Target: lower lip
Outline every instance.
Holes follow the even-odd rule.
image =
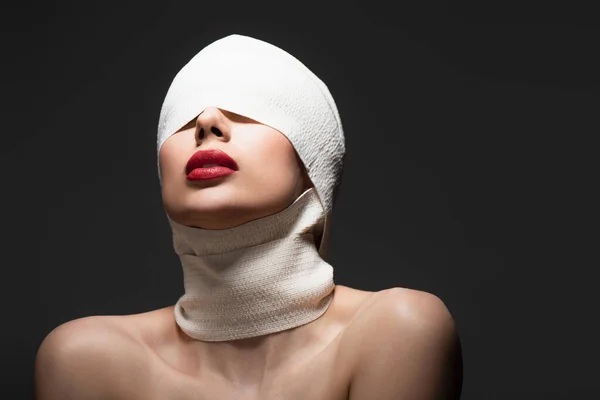
[[[212,166],[214,167],[202,168],[197,168],[191,171],[187,176],[187,180],[205,180],[217,178],[223,176],[229,175],[237,171],[223,166]]]

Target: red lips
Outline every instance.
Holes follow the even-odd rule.
[[[186,174],[190,174],[190,172],[197,168],[201,168],[205,165],[215,164],[229,168],[233,170],[238,170],[237,163],[228,155],[224,152],[218,149],[209,149],[207,150],[200,150],[193,154],[189,160],[186,165]]]

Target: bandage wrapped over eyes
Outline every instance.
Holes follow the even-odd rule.
[[[234,34],[215,41],[201,50],[178,72],[169,88],[161,110],[158,129],[157,152],[167,138],[200,114],[207,107],[212,106],[247,117],[274,128],[286,136],[300,157],[314,186],[326,214],[325,229],[319,248],[320,252],[325,255],[330,219],[337,187],[341,180],[345,143],[341,120],[334,100],[326,85],[300,61],[285,51],[264,41],[241,35]]]

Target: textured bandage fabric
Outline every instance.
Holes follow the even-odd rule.
[[[157,143],[158,152],[166,139],[196,117],[208,106],[214,106],[255,120],[278,130],[288,138],[302,161],[322,203],[326,213],[324,242],[328,241],[329,229],[328,224],[333,206],[335,190],[341,179],[345,143],[341,120],[334,100],[326,85],[300,61],[285,51],[264,41],[241,35],[234,34],[215,41],[202,49],[177,73],[169,88],[163,103],[159,120]],[[319,246],[321,254],[325,258],[326,246],[323,242]]]
[[[324,218],[323,209],[313,187],[304,193],[283,211],[225,230],[208,230],[190,227],[170,221],[174,235],[175,250],[183,265],[185,293],[175,306],[175,319],[180,328],[190,337],[204,341],[223,341],[259,336],[282,331],[304,325],[320,317],[329,307],[334,292],[333,267],[319,256],[315,243],[322,233]]]
[[[269,334],[297,327],[315,320],[325,313],[334,295],[333,268],[325,261],[334,197],[341,178],[345,148],[342,126],[334,100],[325,84],[296,58],[279,48],[263,41],[240,35],[230,35],[212,43],[200,51],[178,72],[169,88],[161,110],[158,131],[157,152],[170,136],[196,117],[207,107],[212,106],[248,117],[276,129],[286,136],[300,157],[314,186],[306,191],[283,211],[228,229],[210,230],[182,225],[168,218],[173,232],[173,244],[183,266],[185,293],[175,305],[175,321],[189,337],[205,341],[225,341]]]

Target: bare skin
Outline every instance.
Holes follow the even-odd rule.
[[[192,339],[183,333],[175,322],[172,306],[141,314],[118,316],[94,316],[79,319],[60,325],[45,338],[38,351],[35,366],[35,390],[37,400],[152,399],[226,399],[402,400],[458,399],[461,381],[460,348],[453,319],[441,300],[426,292],[397,288],[374,292],[363,291],[337,285],[332,303],[325,314],[316,320],[300,327],[260,337],[220,342],[205,342]],[[209,229],[223,229],[282,210],[312,184],[288,139],[274,129],[233,113],[210,107],[165,142],[159,155],[161,167],[163,202],[170,217],[179,223]],[[239,171],[215,182],[186,182],[182,173],[191,154],[202,148],[220,148],[234,158],[239,165]]]
[[[439,299],[424,292],[396,288],[379,292],[368,292],[337,285],[333,303],[322,317],[306,325],[272,335],[226,342],[202,342],[191,339],[181,332],[175,323],[171,307],[140,314],[124,316],[94,316],[71,321],[60,326],[48,335],[40,347],[36,361],[36,398],[40,400],[59,399],[182,399],[290,399],[338,400],[458,399],[460,371],[455,367],[460,355],[452,318]]]

